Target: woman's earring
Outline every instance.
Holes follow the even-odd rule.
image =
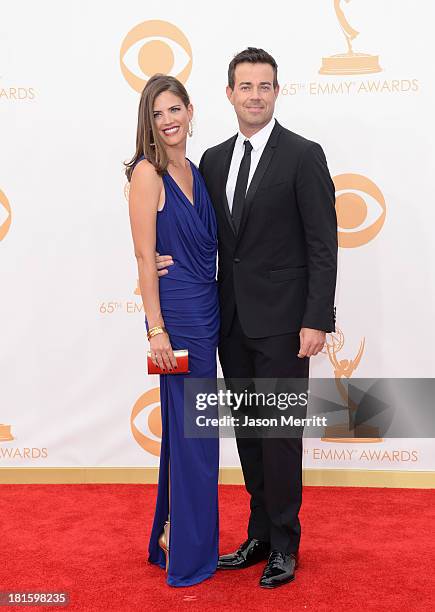
[[[189,137],[192,137],[193,133],[193,130],[192,121],[189,121],[188,133]]]

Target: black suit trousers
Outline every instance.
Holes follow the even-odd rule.
[[[237,445],[247,490],[250,495],[250,515],[248,527],[248,536],[270,543],[273,550],[278,550],[284,553],[294,552],[298,550],[301,535],[301,527],[298,515],[302,500],[302,438],[254,438],[236,437]],[[262,338],[250,338],[245,335],[236,310],[229,335],[221,335],[219,347],[219,356],[223,372],[225,378],[304,378],[308,380],[309,370],[309,358],[297,358],[300,345],[298,332]],[[252,407],[245,407],[248,414]]]

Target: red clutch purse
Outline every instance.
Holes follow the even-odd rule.
[[[177,370],[168,371],[167,369],[163,370],[154,364],[151,358],[151,353],[152,352],[148,351],[147,356],[147,364],[148,374],[181,374],[189,372],[188,365],[188,349],[183,350],[174,350],[173,352],[177,362]]]

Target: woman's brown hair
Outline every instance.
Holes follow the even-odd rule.
[[[191,103],[187,92],[183,84],[174,77],[161,74],[156,74],[149,79],[142,92],[139,105],[137,130],[136,139],[136,152],[130,161],[124,163],[126,168],[125,171],[128,181],[130,181],[133,170],[139,160],[143,155],[154,166],[158,174],[162,175],[166,172],[169,160],[162,140],[158,130],[155,125],[153,110],[155,101],[158,96],[165,91],[169,91],[181,99],[186,108]]]

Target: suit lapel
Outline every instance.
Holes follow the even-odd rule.
[[[227,147],[225,148],[225,152],[222,167],[222,172],[220,184],[222,185],[222,196],[221,200],[224,211],[228,222],[234,235],[236,234],[235,226],[234,226],[227,198],[226,191],[226,186],[228,178],[229,171],[231,163],[232,155],[237,138],[236,134],[228,143]]]
[[[253,176],[248,189],[239,230],[237,237],[239,241],[243,232],[252,206],[252,202],[271,161],[278,143],[278,139],[281,128],[277,120],[264,149]]]

